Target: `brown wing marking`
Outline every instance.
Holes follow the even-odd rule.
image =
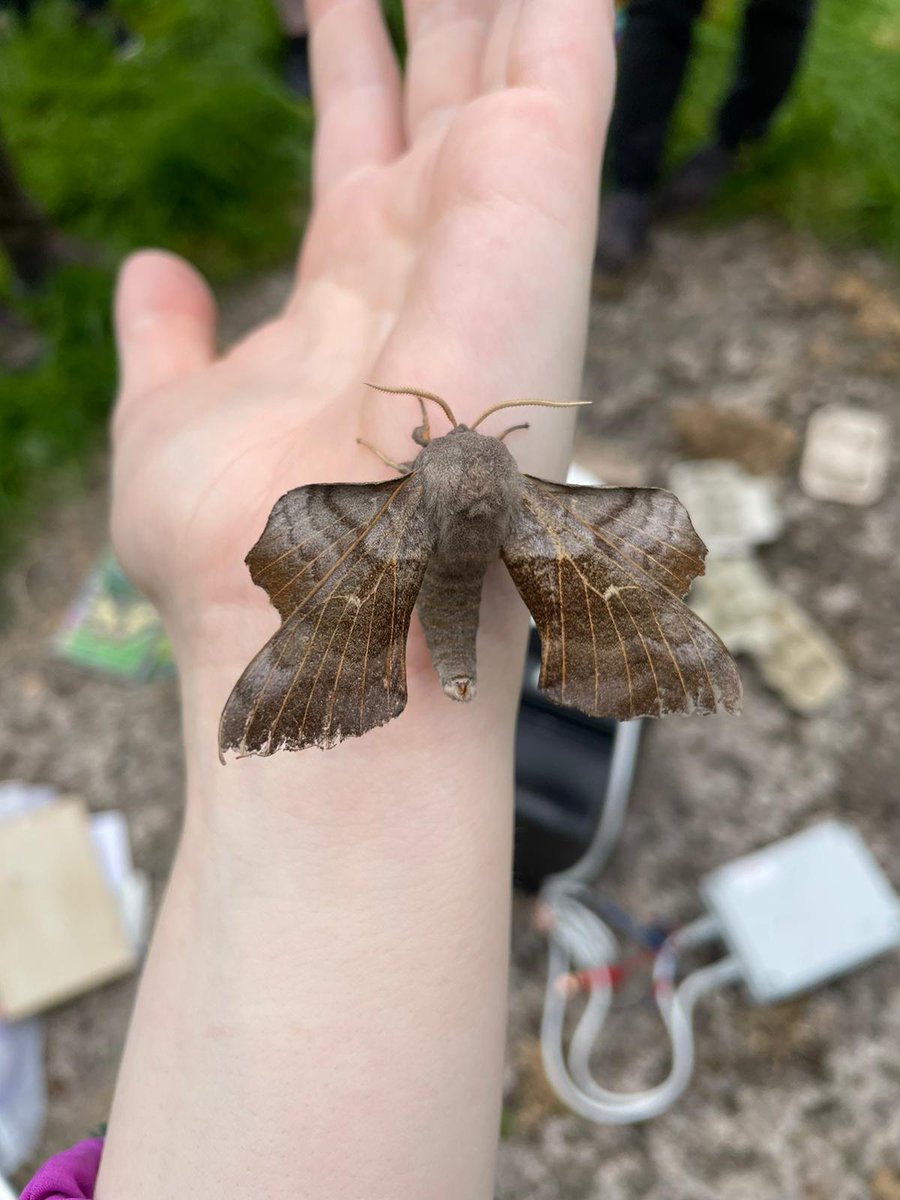
[[[538,487],[543,500],[557,503],[566,513],[569,519],[583,525],[589,534],[616,550],[635,567],[681,597],[686,596],[693,578],[703,574],[706,548],[696,532],[684,507],[671,492],[658,488],[578,487],[538,480],[528,480]],[[628,538],[622,530],[628,530],[636,536]],[[596,500],[599,493],[603,498],[602,505]]]
[[[740,702],[740,682],[733,661],[715,634],[681,601],[695,575],[702,573],[705,550],[683,507],[672,494],[659,489],[567,487],[526,477],[521,508],[501,554],[543,638],[540,686],[553,698],[589,713],[622,719],[675,712],[738,711]]]
[[[414,473],[379,484],[313,485],[285,494],[274,507],[263,535],[246,558],[254,581],[263,586],[282,616],[282,626],[244,671],[224,708],[220,725],[220,752],[233,748],[240,754],[270,754],[281,748],[300,749],[310,745],[331,746],[348,736],[357,736],[397,716],[406,704],[405,649],[410,619],[432,546],[421,504],[421,484]]]

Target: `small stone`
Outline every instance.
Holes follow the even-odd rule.
[[[680,384],[696,385],[705,379],[708,373],[708,366],[695,344],[691,343],[677,343],[670,347],[666,361],[667,372],[673,381]]]
[[[757,366],[758,356],[747,342],[734,340],[727,343],[724,348],[721,355],[723,368],[730,376],[738,378],[745,378],[751,375]]]
[[[848,582],[832,584],[818,592],[818,606],[821,612],[831,617],[838,618],[845,618],[859,610],[863,601],[863,594],[858,585]]]

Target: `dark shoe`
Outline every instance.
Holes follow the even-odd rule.
[[[676,172],[661,194],[659,206],[660,211],[666,213],[686,212],[702,208],[712,201],[722,184],[734,171],[736,163],[736,152],[718,143],[711,143],[702,148],[682,165]]]
[[[622,190],[611,194],[601,207],[594,266],[595,276],[619,279],[635,266],[646,251],[651,214],[651,196],[646,193]]]
[[[285,38],[282,69],[283,80],[287,88],[298,98],[307,99],[311,98],[311,80],[309,62],[308,35],[298,35]]]
[[[0,373],[12,373],[26,370],[34,366],[39,360],[45,348],[43,339],[35,328],[5,306],[0,305]]]

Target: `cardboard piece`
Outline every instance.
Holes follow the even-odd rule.
[[[777,600],[777,592],[756,560],[748,556],[729,558],[709,558],[706,563],[706,573],[694,581],[689,598],[689,605],[719,636],[732,654],[761,654],[770,647],[775,637],[775,629],[771,616]]]
[[[135,966],[135,953],[124,927],[116,898],[104,878],[92,837],[88,815],[81,801],[64,799],[0,823],[0,1011],[6,1019],[17,1020],[43,1010],[130,971]]]
[[[840,652],[824,631],[816,624],[786,595],[778,593],[774,604],[768,614],[773,636],[769,646],[757,656],[761,672],[767,684],[778,692],[787,705],[796,712],[806,715],[819,711],[837,697],[847,685],[849,674]]]

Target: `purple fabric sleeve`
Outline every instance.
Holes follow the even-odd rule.
[[[83,1141],[55,1156],[42,1166],[21,1194],[20,1200],[93,1200],[94,1190],[99,1168],[104,1139],[95,1138]]]

